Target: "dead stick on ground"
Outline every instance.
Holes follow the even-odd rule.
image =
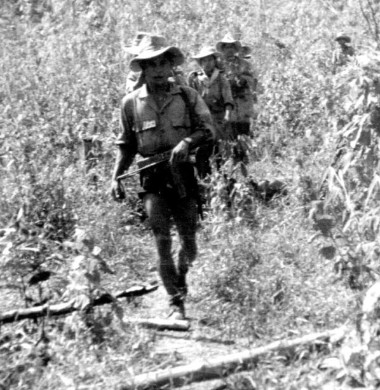
[[[73,299],[68,302],[50,305],[45,305],[22,309],[11,310],[0,315],[0,325],[14,322],[26,319],[33,319],[45,316],[59,316],[68,314],[82,309],[78,305],[76,300]],[[149,285],[147,286],[135,286],[123,291],[117,293],[113,295],[106,293],[97,298],[92,302],[92,306],[98,306],[114,302],[118,298],[132,298],[144,295],[154,291],[158,289],[158,285]]]
[[[254,362],[258,357],[273,351],[293,348],[302,345],[312,344],[318,341],[334,340],[335,342],[343,338],[346,331],[346,327],[342,327],[319,333],[315,333],[291,340],[280,340],[267,345],[243,352],[235,353],[227,356],[219,357],[170,369],[139,375],[133,378],[120,388],[123,390],[133,390],[148,389],[157,386],[161,386],[165,384],[170,384],[173,386],[180,386],[187,383],[218,377],[220,378],[225,376],[232,372],[242,369],[250,363]]]
[[[190,321],[184,320],[157,319],[155,318],[145,319],[135,318],[123,319],[124,323],[140,325],[145,327],[152,328],[159,330],[167,330],[188,331],[190,328]]]

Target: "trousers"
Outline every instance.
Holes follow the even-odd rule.
[[[154,236],[158,253],[158,270],[164,286],[171,299],[179,295],[184,287],[183,282],[190,266],[195,259],[197,252],[196,237],[197,215],[197,203],[196,199],[190,196],[180,199],[153,193],[146,193],[143,199],[144,206],[148,217],[148,220]],[[178,254],[178,261],[176,265],[172,255],[172,243],[171,232],[172,220],[174,220],[178,233],[180,246]]]

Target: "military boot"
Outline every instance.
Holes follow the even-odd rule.
[[[178,293],[178,294],[170,296],[169,303],[170,308],[169,319],[176,320],[184,320],[185,318],[185,310],[184,299],[182,295],[183,294]]]

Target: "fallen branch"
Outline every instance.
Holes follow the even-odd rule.
[[[297,346],[311,344],[323,340],[330,340],[334,339],[335,342],[342,339],[346,331],[346,327],[342,327],[320,333],[315,333],[291,340],[283,340],[277,341],[265,346],[255,348],[249,351],[234,353],[227,356],[213,358],[211,359],[165,370],[160,370],[155,372],[139,375],[133,378],[120,388],[123,390],[130,390],[147,389],[168,384],[172,386],[181,386],[188,383],[198,381],[214,378],[220,378],[244,368],[250,363],[254,362],[258,357],[273,351],[293,348]]]
[[[26,319],[34,319],[46,316],[60,316],[72,313],[72,312],[81,310],[76,299],[75,298],[67,302],[55,304],[51,305],[47,304],[40,306],[22,309],[16,309],[0,314],[0,325],[14,322]],[[106,304],[113,303],[115,299],[126,298],[128,299],[144,295],[154,291],[158,289],[158,285],[149,285],[147,286],[135,286],[117,293],[113,295],[106,293],[103,294],[94,300],[91,304],[91,306],[98,306]]]
[[[132,318],[124,319],[124,322],[130,324],[134,324],[142,326],[159,330],[166,330],[187,331],[190,329],[190,321],[184,320],[157,319],[156,318],[146,319]]]

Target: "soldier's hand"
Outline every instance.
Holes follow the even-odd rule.
[[[177,163],[187,161],[189,152],[189,143],[183,140],[182,140],[173,148],[170,160],[170,163]]]
[[[240,76],[237,82],[237,86],[240,87],[245,87],[247,85],[247,81],[244,77]]]
[[[112,180],[111,187],[111,195],[114,200],[118,202],[120,202],[124,199],[126,198],[125,190],[122,184],[119,180]]]
[[[231,119],[231,111],[227,110],[226,110],[224,118],[224,120],[226,123],[230,123]]]

